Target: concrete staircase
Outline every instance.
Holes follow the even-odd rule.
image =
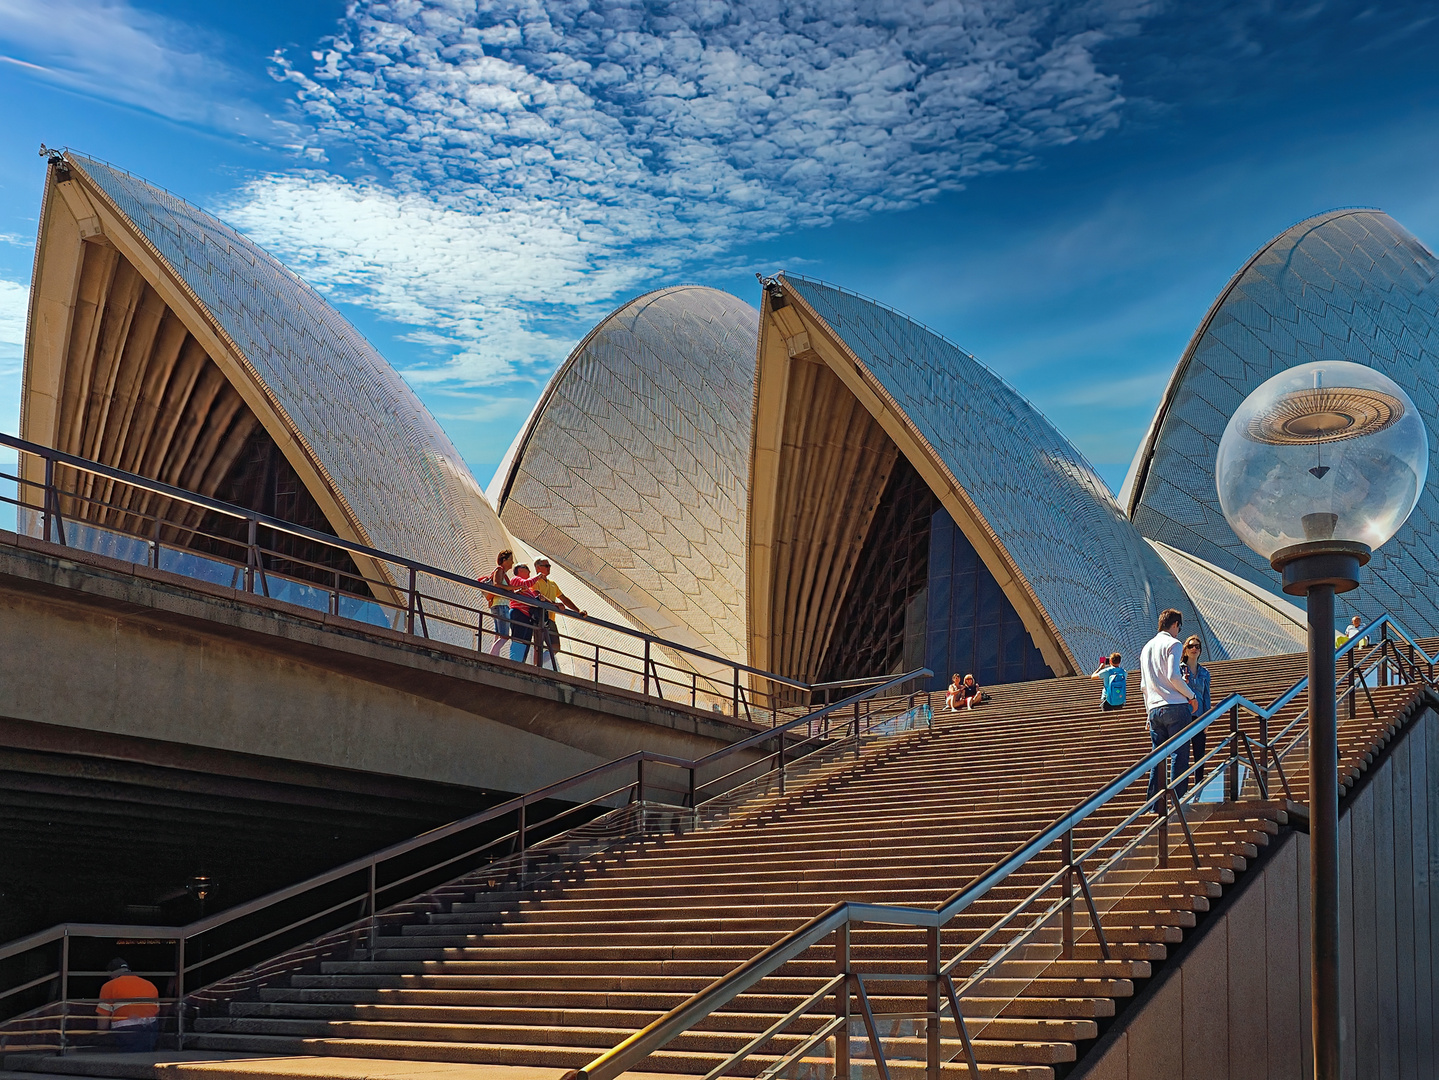
[[[418,905],[387,930],[374,951],[257,989],[196,1024],[185,1049],[221,1054],[320,1055],[568,1069],[579,1067],[840,899],[934,907],[1141,757],[1150,745],[1133,676],[1127,708],[1101,713],[1098,683],[1068,678],[996,688],[993,701],[971,712],[947,713],[936,694],[934,729],[904,737],[703,830],[608,852],[526,889],[462,882],[442,892],[441,910]],[[1196,866],[1178,826],[1170,827],[1168,865],[1160,868],[1153,842],[1094,886],[1113,958],[1104,960],[1081,907],[1074,921],[1081,934],[1072,959],[1054,959],[1053,950],[1011,963],[965,1002],[982,1076],[1049,1080],[1062,1072],[1288,821],[1276,776],[1272,800],[1201,806],[1191,816],[1199,858]],[[644,1071],[702,1075],[809,995],[836,970],[832,950],[825,944],[788,965],[647,1060]],[[924,1021],[895,1015],[921,1009],[920,982],[876,981],[869,987],[894,1080],[924,1073]],[[1397,686],[1373,692],[1379,716],[1341,717],[1341,776],[1354,778],[1405,715],[1417,691]],[[1059,865],[1055,851],[1037,859],[942,931],[945,958],[979,935]],[[861,972],[923,972],[924,938],[915,931],[858,928],[851,942]],[[1215,700],[1238,688],[1257,701],[1271,700],[1303,671],[1300,657],[1212,664]],[[1142,802],[1140,784],[1076,829],[1076,851],[1101,835]],[[755,1074],[824,1020],[811,1013],[746,1061],[741,1071]],[[83,1057],[10,1060],[10,1067],[74,1072]],[[1296,800],[1305,798],[1302,751],[1285,763]],[[866,1075],[867,1046],[854,1040],[855,1062]],[[958,1058],[958,1044],[945,1021],[946,1056]],[[969,1076],[961,1058],[943,1067],[953,1077]]]

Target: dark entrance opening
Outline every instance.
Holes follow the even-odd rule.
[[[898,457],[867,534],[821,666],[822,682],[899,672],[925,666],[936,672],[930,688],[944,688],[952,672],[972,673],[982,685],[1050,677],[1052,673],[1024,627],[1020,617],[961,530],[908,460]]]

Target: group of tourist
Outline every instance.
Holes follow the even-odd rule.
[[[1159,617],[1158,633],[1145,645],[1140,657],[1140,683],[1153,747],[1159,747],[1211,710],[1211,673],[1198,662],[1204,646],[1198,635],[1190,635],[1181,642],[1183,619],[1179,610],[1165,609]],[[1122,708],[1127,698],[1127,676],[1120,652],[1102,658],[1091,678],[1102,683],[1101,710]],[[1200,730],[1176,750],[1171,759],[1176,797],[1187,791],[1190,755],[1197,761],[1207,753],[1207,730]],[[1151,772],[1148,794],[1151,799],[1166,786],[1166,766],[1163,762]],[[1164,812],[1162,800],[1155,805],[1154,812]]]
[[[975,705],[980,704],[985,700],[985,696],[973,674],[965,674],[962,679],[959,673],[954,673],[946,694],[946,706],[951,711],[957,711],[961,709],[972,710]]]
[[[533,575],[528,564],[516,564],[512,550],[507,549],[497,553],[495,570],[480,580],[481,586],[489,584],[505,589],[505,593],[483,591],[490,613],[494,640],[489,649],[490,654],[498,656],[503,648],[508,647],[508,658],[521,663],[528,663],[532,654],[537,665],[559,670],[557,658],[563,644],[553,609],[530,604],[527,600],[536,600],[585,616],[587,612],[579,608],[550,577],[551,565],[547,558],[535,559]]]
[[[1197,635],[1189,635],[1181,645],[1182,615],[1177,610],[1167,609],[1160,614],[1158,634],[1147,643],[1141,655],[1140,678],[1152,744],[1157,749],[1212,709],[1210,672],[1199,663],[1203,643]],[[1162,761],[1151,773],[1147,795],[1152,799],[1166,786],[1167,775],[1174,777],[1172,788],[1176,798],[1187,791],[1191,753],[1196,763],[1207,753],[1207,730],[1200,730],[1190,739],[1180,744],[1167,763]],[[1126,674],[1120,667],[1121,656],[1116,653],[1102,661],[1100,667],[1091,677],[1105,683],[1100,706],[1105,710],[1123,705]],[[1336,634],[1336,648],[1359,636],[1363,626],[1361,616],[1354,616],[1345,629]],[[1157,813],[1165,812],[1164,800],[1157,801],[1152,809]],[[1360,648],[1368,644],[1366,639],[1359,639]]]

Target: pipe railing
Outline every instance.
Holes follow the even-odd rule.
[[[819,693],[828,701],[836,689],[875,686],[873,679],[813,685],[594,616],[582,615],[547,601],[186,490],[0,432],[0,445],[43,462],[43,479],[26,478],[24,468],[0,476],[16,485],[14,496],[0,495],[0,503],[16,506],[18,532],[29,518],[40,539],[83,550],[105,550],[129,561],[277,599],[332,616],[381,625],[411,637],[465,648],[482,661],[493,662],[490,649],[510,641],[510,659],[541,668],[547,659],[556,674],[631,690],[658,701],[726,712],[731,716],[770,724],[807,709]],[[533,624],[490,610],[488,595],[521,604],[544,616]],[[562,644],[545,648],[561,617],[566,621]],[[529,646],[518,641],[514,631],[533,636]],[[571,671],[559,672],[559,656],[565,656]]]
[[[837,903],[579,1069],[566,1073],[566,1080],[610,1080],[641,1065],[653,1053],[812,948],[833,937],[838,973],[782,1020],[710,1071],[705,1080],[724,1076],[800,1018],[829,1002],[834,1017],[757,1074],[769,1080],[827,1039],[831,1041],[835,1076],[849,1076],[849,1026],[855,1007],[881,1078],[890,1076],[865,982],[921,981],[928,984],[928,1009],[919,1013],[881,1015],[922,1017],[928,1022],[927,1064],[933,1076],[941,1063],[940,1022],[946,1009],[958,1035],[960,1049],[974,1077],[979,1070],[961,1000],[1060,918],[1058,956],[1072,956],[1076,942],[1072,913],[1082,897],[1095,941],[1106,959],[1112,956],[1090,883],[1124,864],[1153,836],[1160,866],[1168,861],[1167,825],[1172,813],[1180,821],[1187,849],[1197,868],[1200,857],[1184,808],[1228,772],[1227,799],[1238,801],[1241,755],[1247,760],[1260,796],[1267,799],[1264,769],[1254,751],[1266,760],[1305,715],[1296,716],[1272,739],[1256,740],[1237,725],[1240,709],[1268,724],[1308,689],[1307,675],[1286,689],[1266,708],[1240,693],[1230,694],[1185,729],[1148,754],[934,909],[844,901]],[[1388,681],[1397,667],[1399,677],[1434,688],[1433,666],[1437,662],[1387,613],[1374,621],[1335,650],[1338,658],[1353,657],[1366,637],[1379,632],[1382,640],[1336,677],[1336,689],[1348,680],[1342,698],[1353,704],[1356,686],[1365,686],[1371,672]],[[999,886],[1058,845],[1058,868],[946,962],[940,956],[940,931]],[[855,970],[850,953],[850,930],[860,924],[915,928],[926,932],[926,973],[862,973]],[[1166,773],[1158,791],[1124,813],[1116,824],[1092,830],[1097,837],[1076,857],[1073,850],[1077,831],[1160,767]],[[1223,716],[1231,720],[1231,729],[1202,759],[1169,777],[1169,759]],[[1083,868],[1152,811],[1153,819],[1087,871]],[[955,973],[987,947],[996,950],[962,980]],[[1029,922],[996,948],[998,936],[1028,914]],[[1061,895],[1036,913],[1032,909],[1058,884]],[[1408,649],[1405,657],[1390,636],[1392,631]]]
[[[270,945],[286,938],[301,941],[358,924],[371,949],[378,937],[383,907],[404,901],[488,865],[484,854],[503,847],[503,859],[514,859],[555,837],[564,821],[593,808],[632,804],[682,811],[678,819],[698,823],[701,812],[735,789],[771,773],[783,793],[786,774],[825,746],[854,740],[856,756],[863,733],[861,714],[871,729],[916,706],[916,694],[901,695],[889,711],[876,712],[870,707],[877,698],[933,673],[919,668],[873,685],[849,697],[692,760],[641,750],[547,785],[454,822],[384,848],[248,902],[182,926],[65,923],[0,946],[0,964],[58,945],[59,964],[0,992],[0,1002],[49,983],[61,992],[41,1009],[69,1000],[70,978],[89,974],[72,970],[69,953],[75,940],[120,941],[127,939],[173,948],[173,969],[162,973],[173,980],[174,991],[163,1000],[185,1000],[195,975],[229,959],[233,966],[204,980],[212,982],[254,962],[258,948],[269,958],[287,947]],[[244,931],[205,956],[197,946],[206,935],[267,914],[270,921],[260,930]],[[537,822],[529,820],[530,809],[580,788],[588,797]],[[477,844],[448,843],[479,827],[511,817],[513,827],[501,835],[484,835]],[[701,782],[698,778],[714,765],[736,756],[750,757],[738,770]],[[680,785],[663,786],[646,773],[646,764],[676,770],[686,778]],[[292,902],[309,897],[321,910],[292,910]],[[183,1011],[175,1016],[179,1042],[184,1041]],[[728,779],[735,781],[727,789],[700,796]],[[674,804],[652,797],[658,794],[679,796]],[[429,862],[412,858],[428,849],[432,851]],[[832,716],[848,712],[842,724],[830,724]],[[762,754],[764,743],[777,743],[777,748]]]

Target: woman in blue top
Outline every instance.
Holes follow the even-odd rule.
[[[1191,635],[1185,641],[1182,654],[1181,671],[1186,682],[1194,693],[1197,700],[1195,718],[1205,714],[1211,709],[1211,673],[1198,662],[1202,649],[1202,643],[1198,635]],[[1207,745],[1207,729],[1195,735],[1191,741],[1191,761],[1197,761],[1205,754]]]
[[[1102,710],[1107,711],[1123,707],[1126,701],[1126,674],[1121,665],[1122,655],[1116,652],[1105,658],[1101,658],[1100,666],[1090,677],[1103,683],[1101,701]]]

